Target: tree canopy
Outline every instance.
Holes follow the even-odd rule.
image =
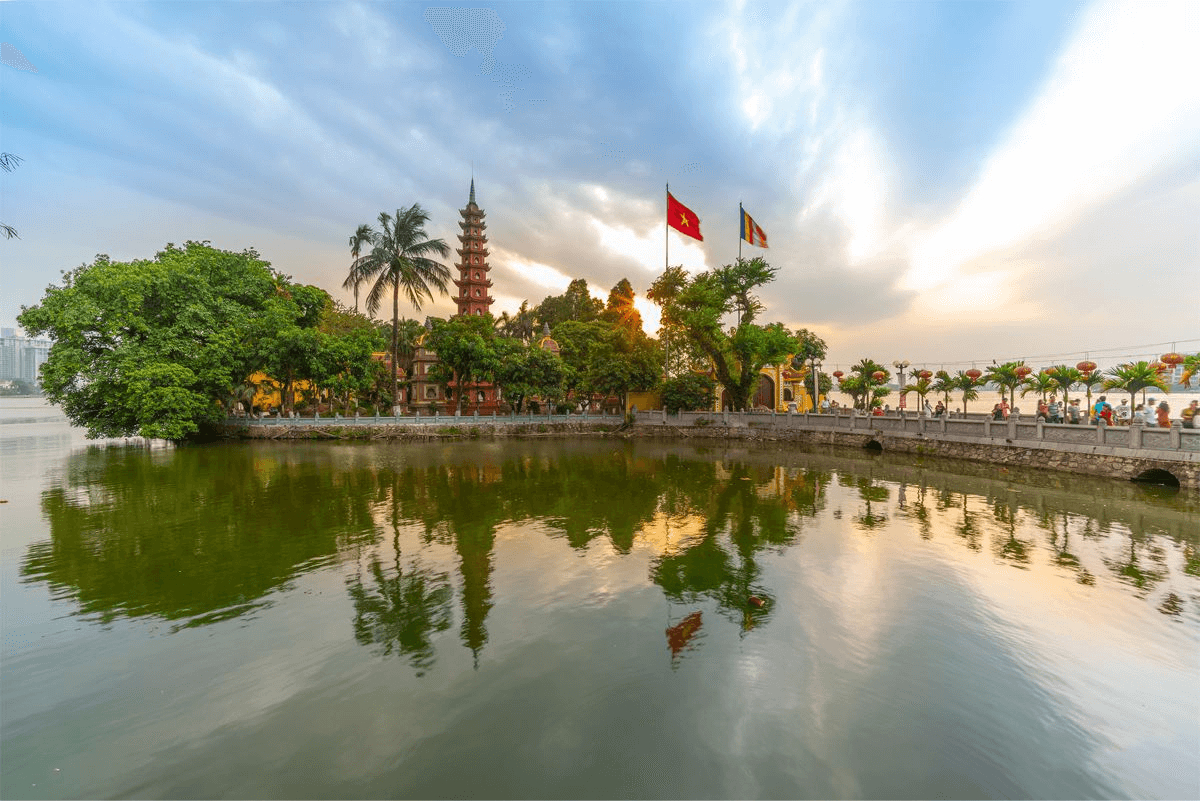
[[[33,336],[45,335],[54,341],[40,375],[47,398],[61,406],[72,423],[85,428],[91,437],[139,436],[177,440],[193,437],[226,417],[225,401],[237,385],[258,369],[266,369],[277,344],[287,342],[294,352],[309,349],[328,295],[316,288],[297,285],[277,272],[252,249],[236,253],[189,241],[181,248],[170,243],[152,259],[118,263],[104,255],[63,275],[61,286],[49,286],[40,304],[23,308],[18,321]]]
[[[803,344],[781,323],[760,325],[755,322],[763,307],[754,291],[772,280],[777,270],[760,257],[749,260],[740,259],[736,262],[689,278],[679,269],[668,269],[651,290],[651,298],[662,306],[664,322],[684,333],[698,351],[710,361],[718,381],[725,389],[734,408],[744,410],[759,381],[759,370],[769,364],[777,364],[800,349]],[[725,328],[725,317],[731,313],[737,314],[736,324],[729,329]]]

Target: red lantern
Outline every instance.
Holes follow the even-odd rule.
[[[965,374],[974,381],[976,381],[982,376],[982,372],[977,369],[972,368],[972,369],[966,371]]]
[[[1032,373],[1032,368],[1023,365],[1016,368],[1015,373],[1019,378],[1023,379]]]
[[[886,378],[886,374],[882,371],[876,371],[871,374],[872,378],[877,381],[881,381]]]
[[[844,376],[844,372],[839,370],[833,372],[833,376],[840,380]]]
[[[1148,366],[1156,372],[1161,373],[1167,369],[1167,365],[1160,361],[1155,361]]]
[[[1184,362],[1184,358],[1181,354],[1173,352],[1161,355],[1161,361],[1173,367]]]
[[[933,373],[927,370],[921,370],[918,374],[918,378],[927,380],[932,377]]]
[[[1076,364],[1077,369],[1084,373],[1090,373],[1096,370],[1097,364],[1091,361],[1082,361]]]

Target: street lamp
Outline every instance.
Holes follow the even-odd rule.
[[[900,392],[899,409],[906,409],[906,392],[903,390],[905,385],[904,380],[905,369],[909,367],[910,362],[906,360],[895,360],[892,365],[898,370]]]
[[[811,358],[812,371],[811,369],[812,391],[811,397],[812,409],[814,413],[819,412],[819,398],[820,392],[819,385],[819,371],[822,365],[820,361],[815,356]]]

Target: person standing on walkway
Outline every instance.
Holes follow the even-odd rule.
[[[1050,423],[1063,423],[1062,408],[1058,402],[1056,396],[1052,394],[1048,407],[1048,418]]]
[[[1169,404],[1165,401],[1161,401],[1158,406],[1156,415],[1158,428],[1170,428],[1171,424],[1169,414]]]
[[[1188,406],[1181,412],[1182,424],[1184,428],[1194,429],[1198,427],[1198,413],[1200,413],[1200,409],[1197,408],[1200,401],[1192,400]]]

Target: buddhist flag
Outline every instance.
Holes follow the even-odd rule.
[[[751,244],[764,248],[768,247],[766,235],[762,228],[739,206],[741,233],[741,239]]]
[[[700,225],[698,217],[688,208],[676,200],[668,190],[667,195],[667,205],[668,225],[683,234],[697,240],[704,241],[700,231]]]

